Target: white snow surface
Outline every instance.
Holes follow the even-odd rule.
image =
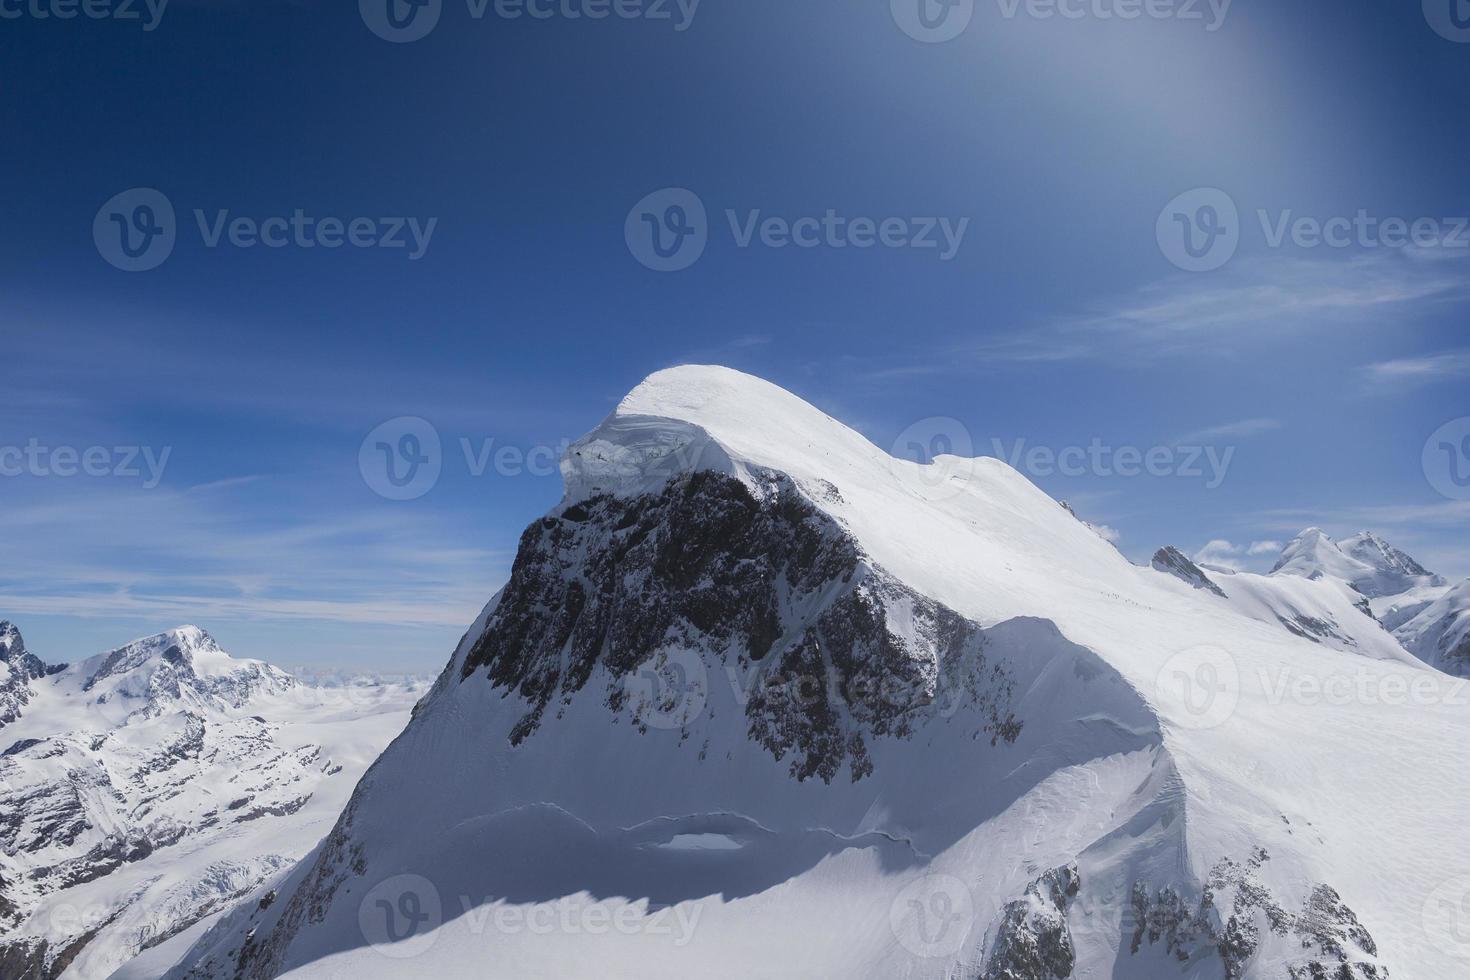
[[[891,457],[862,436],[775,385],[722,367],[686,366],[653,374],[565,456],[566,507],[599,493],[638,495],[689,469],[717,469],[762,492],[763,473],[784,472],[888,574],[986,628],[989,647],[1017,665],[1016,713],[1026,724],[1014,746],[976,740],[964,712],[908,738],[875,741],[871,777],[799,782],[746,736],[737,685],[709,658],[707,696],[691,729],[638,731],[608,714],[595,682],[514,750],[506,735],[524,708],[474,674],[461,683],[458,670],[494,607],[493,599],[410,724],[358,786],[349,824],[365,865],[291,941],[283,975],[298,978],[478,977],[967,978],[980,975],[1004,906],[1043,870],[1076,862],[1083,890],[1068,916],[1081,978],[1223,978],[1220,959],[1204,955],[1182,964],[1147,942],[1133,955],[1119,917],[1136,880],[1195,896],[1215,865],[1267,850],[1261,884],[1294,912],[1318,883],[1332,886],[1377,942],[1379,959],[1397,980],[1457,980],[1470,972],[1437,899],[1470,871],[1470,707],[1461,684],[1408,656],[1332,582],[1265,583],[1262,576],[1217,577],[1229,601],[1136,565],[1001,460],[942,457],[928,466]],[[436,911],[431,932],[394,945],[371,936],[385,881],[421,875]],[[237,912],[201,939],[174,975],[227,962],[248,931],[263,937],[312,864],[309,858],[278,885],[282,896],[268,913]],[[1302,944],[1263,931],[1261,948],[1245,968],[1249,980],[1282,980]],[[1285,607],[1311,615],[1329,612],[1350,641],[1315,642],[1284,629],[1277,617]],[[950,944],[913,919],[927,909],[956,912],[960,941]],[[1285,564],[1362,562],[1310,539]],[[638,929],[608,928],[624,914]]]
[[[331,689],[298,683],[290,674],[261,661],[230,657],[202,628],[185,626],[137,640],[33,682],[34,696],[19,719],[0,730],[0,895],[20,908],[19,922],[0,931],[0,950],[45,940],[52,955],[95,930],[59,975],[62,980],[100,980],[145,949],[158,977],[188,946],[165,938],[192,922],[212,919],[258,885],[290,868],[328,830],[360,774],[404,724],[424,684]],[[63,880],[75,869],[83,879],[106,864],[90,851],[120,845],[135,851],[143,840],[154,849],[74,885]]]

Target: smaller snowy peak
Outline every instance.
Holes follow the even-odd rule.
[[[1180,579],[1194,588],[1210,592],[1223,598],[1227,596],[1224,591],[1209,578],[1201,568],[1176,548],[1172,546],[1167,546],[1158,550],[1152,558],[1151,565],[1155,569]]]
[[[143,701],[140,710],[153,715],[166,705],[182,699],[217,707],[240,708],[258,694],[283,692],[295,683],[288,673],[261,661],[234,658],[222,650],[211,635],[199,627],[186,625],[132,642],[78,664],[75,674],[82,692],[89,694],[97,703]]]
[[[1466,580],[1448,591],[1394,631],[1394,635],[1408,651],[1431,665],[1456,676],[1470,678],[1470,580]]]
[[[1363,595],[1373,598],[1398,594],[1420,587],[1443,587],[1444,580],[1426,570],[1411,557],[1370,532],[1361,532],[1337,543],[1320,528],[1313,527],[1302,531],[1285,548],[1270,574],[1297,575],[1313,579],[1327,577],[1347,583]]]
[[[1291,574],[1311,578],[1327,576],[1349,581],[1366,571],[1365,565],[1343,554],[1336,544],[1320,527],[1310,527],[1300,532],[1282,551],[1270,574]]]
[[[1339,548],[1344,554],[1375,569],[1386,594],[1402,592],[1418,586],[1442,586],[1447,584],[1443,578],[1429,571],[1410,556],[1369,531],[1363,531],[1341,541]]]
[[[9,620],[0,620],[0,662],[10,664],[14,658],[25,654],[25,647],[19,630]]]
[[[0,622],[0,728],[19,718],[23,707],[31,700],[33,694],[31,683],[63,669],[65,665],[50,666],[27,650],[18,628],[7,619]]]

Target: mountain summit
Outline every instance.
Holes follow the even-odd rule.
[[[1408,655],[1340,588],[1303,579],[1274,586],[1338,625],[1329,639],[1270,620],[1166,570],[1138,567],[998,459],[901,461],[783,389],[725,368],[688,366],[653,374],[564,456],[565,499],[524,532],[509,581],[472,625],[407,728],[358,786],[329,837],[259,902],[247,902],[199,940],[171,978],[393,976],[883,977],[1048,980],[1077,976],[1144,978],[1444,978],[1460,967],[1442,920],[1421,910],[1470,858],[1460,807],[1470,795],[1470,715],[1452,703],[1450,681]],[[1418,699],[1335,694],[1347,682],[1349,691],[1419,690]]]

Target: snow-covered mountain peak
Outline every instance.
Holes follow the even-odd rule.
[[[1370,531],[1362,531],[1341,541],[1338,546],[1344,554],[1371,567],[1377,574],[1375,584],[1381,594],[1399,593],[1417,586],[1442,586],[1447,584],[1442,577],[1429,571],[1410,556]]]
[[[1363,531],[1337,543],[1320,528],[1310,527],[1298,534],[1283,550],[1271,573],[1318,578],[1326,577],[1345,582],[1364,595],[1373,598],[1400,594],[1415,588],[1445,586],[1445,581],[1424,568],[1412,558],[1371,532]]]
[[[16,720],[33,695],[33,682],[63,669],[65,665],[48,665],[27,650],[19,629],[10,620],[0,621],[0,728]]]
[[[1002,461],[989,457],[963,458],[941,456],[927,465],[892,457],[861,434],[789,392],[765,380],[720,366],[688,365],[656,371],[631,391],[603,423],[569,449],[562,463],[567,505],[603,493],[626,497],[652,491],[678,475],[705,469],[736,478],[760,495],[764,473],[779,472],[806,484],[843,487],[851,478],[871,484],[875,477],[909,493],[944,496],[954,492],[955,483],[987,478],[1026,486],[1054,509],[1058,506]]]
[[[683,367],[653,374],[565,456],[566,500],[525,530],[509,581],[472,626],[407,729],[373,769],[320,849],[292,873],[268,907],[248,904],[203,938],[172,977],[389,975],[381,955],[416,955],[415,975],[484,973],[484,910],[574,908],[702,916],[693,944],[541,942],[496,935],[507,975],[1015,977],[1025,950],[1066,952],[1058,976],[1383,977],[1378,953],[1397,975],[1443,976],[1450,958],[1430,948],[1417,909],[1451,863],[1470,861],[1452,800],[1463,792],[1469,726],[1442,681],[1362,613],[1362,596],[1334,581],[1238,575],[1220,592],[1178,579],[1185,562],[1140,569],[1022,476],[996,459],[905,462],[777,386],[723,368]],[[380,915],[438,895],[462,902],[410,951]],[[955,913],[960,940],[939,954],[914,938],[914,908]],[[1297,542],[1300,553],[1359,566],[1319,531]],[[1395,811],[1392,835],[1366,799],[1428,800]],[[1411,708],[1377,692],[1423,691]],[[684,849],[689,838],[718,838],[719,849]]]
[[[232,658],[205,630],[187,625],[142,638],[69,667],[48,667],[23,650],[18,632],[8,624],[0,631],[13,673],[11,682],[0,682],[0,722],[8,721],[0,741],[0,976],[99,980],[140,951],[164,958],[163,946],[193,924],[217,913],[310,849],[339,810],[356,778],[405,720],[422,687],[382,688],[373,699],[348,699],[304,684],[261,661]]]
[[[0,661],[8,665],[17,657],[25,653],[25,647],[20,633],[17,627],[9,621],[0,621]]]
[[[220,710],[241,709],[253,698],[263,694],[280,694],[296,683],[288,673],[261,661],[232,657],[223,650],[209,633],[196,626],[186,625],[135,640],[116,649],[85,660],[63,674],[58,682],[72,684],[96,704],[119,704],[128,710],[156,714],[177,702]]]

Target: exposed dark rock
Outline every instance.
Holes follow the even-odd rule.
[[[1152,895],[1142,881],[1134,884],[1131,896],[1135,927],[1130,950],[1137,955],[1145,938],[1150,945],[1163,942],[1168,952],[1183,963],[1210,949],[1220,958],[1227,980],[1240,980],[1264,940],[1262,929],[1299,945],[1304,955],[1287,967],[1290,980],[1388,980],[1388,970],[1370,960],[1378,953],[1373,938],[1330,886],[1317,885],[1301,913],[1288,913],[1263,884],[1257,871],[1270,857],[1260,848],[1245,863],[1223,858],[1211,871],[1198,904],[1191,908],[1173,888],[1162,888]]]
[[[1176,548],[1172,546],[1167,546],[1158,550],[1151,559],[1151,566],[1157,570],[1172,575],[1197,589],[1207,591],[1222,598],[1226,598],[1226,593],[1208,577],[1202,569]]]
[[[871,771],[866,738],[909,735],[918,719],[933,712],[945,686],[982,711],[990,740],[1014,741],[1022,724],[1009,711],[1013,685],[1005,665],[986,663],[980,630],[960,616],[900,585],[867,560],[851,537],[786,478],[772,478],[759,497],[736,479],[702,470],[673,481],[658,494],[629,499],[601,496],[580,502],[527,528],[499,606],[463,664],[463,679],[480,673],[529,702],[529,710],[514,727],[510,739],[516,745],[535,732],[553,699],[570,700],[601,667],[611,677],[605,703],[615,712],[631,709],[622,679],[638,669],[659,669],[668,650],[692,651],[759,670],[746,709],[750,736],[789,764],[795,777],[831,780],[846,764],[855,780]],[[911,619],[913,630],[895,632],[889,620]],[[919,636],[923,650],[906,638]]]
[[[981,980],[1064,980],[1073,974],[1076,955],[1067,919],[1067,908],[1080,889],[1080,879],[1075,864],[1047,871],[1028,885],[1022,898],[1009,903],[1003,908],[999,927]]]

